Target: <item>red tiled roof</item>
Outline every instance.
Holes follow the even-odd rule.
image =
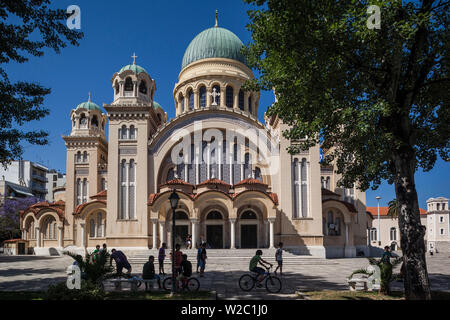
[[[235,184],[234,186],[247,185],[261,185],[266,186],[268,185],[254,178],[247,178],[249,179],[245,179]]]
[[[98,202],[102,203],[106,205],[106,200],[94,200],[96,201],[92,201],[81,204],[76,207],[74,214],[79,214],[87,205],[94,204],[92,203]]]
[[[357,212],[357,211],[354,205],[351,203],[340,200],[332,199],[325,199],[327,200],[323,200],[322,203],[324,203],[330,201],[334,201],[339,202],[345,205],[350,212],[358,213]]]
[[[214,178],[212,179],[206,180],[198,184],[197,186],[208,185],[206,184],[222,185],[226,186],[231,187],[231,185],[222,180],[221,180]]]
[[[169,181],[168,181],[165,183],[160,185],[161,188],[161,186],[170,185],[184,185],[193,186],[193,185],[183,180],[179,179],[173,179]]]
[[[172,191],[168,190],[170,191],[167,191],[160,193],[149,194],[148,199],[147,205],[151,205],[162,195],[167,193],[171,193]],[[177,193],[181,193],[187,196],[192,199],[194,198],[194,196],[193,194],[189,194],[180,190],[176,190]]]
[[[91,198],[95,199],[98,198],[107,198],[107,190],[103,190],[101,191],[95,195],[90,197]]]
[[[29,240],[17,239],[9,239],[11,240],[6,240],[2,242],[5,243],[11,243],[19,241],[27,241]]]
[[[366,211],[372,214],[372,216],[377,216],[378,214],[378,207],[366,207]],[[388,213],[389,207],[380,207],[380,216],[388,216]],[[419,211],[420,211],[420,215],[425,215],[427,214],[426,210],[420,208]]]
[[[21,211],[19,211],[19,216],[23,216],[26,213],[31,212],[35,215],[43,209],[46,208],[57,213],[60,218],[63,219],[64,217],[65,202],[61,200],[58,201],[54,203],[49,203],[48,201],[44,201],[37,203],[34,204],[30,206],[26,209]]]

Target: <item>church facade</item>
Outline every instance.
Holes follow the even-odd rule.
[[[333,165],[325,167],[320,164],[320,145],[292,156],[286,150],[292,142],[283,137],[282,132],[288,128],[278,117],[265,117],[265,123],[258,122],[259,92],[248,92],[241,89],[245,82],[255,77],[241,53],[242,42],[233,32],[217,26],[202,32],[192,40],[183,57],[181,71],[173,91],[177,117],[169,120],[164,108],[154,101],[156,82],[145,69],[134,62],[113,74],[111,81],[113,100],[101,108],[90,100],[80,104],[70,113],[71,134],[63,137],[67,148],[66,187],[55,195],[55,203],[37,203],[21,213],[22,237],[37,255],[69,247],[89,250],[102,243],[124,250],[145,250],[159,247],[162,242],[171,243],[171,210],[168,198],[173,189],[181,196],[176,213],[175,241],[182,244],[188,234],[195,245],[203,238],[212,248],[232,249],[273,247],[281,241],[286,249],[297,253],[325,257],[352,257],[368,253],[367,240],[368,223],[365,205],[365,193],[355,189],[336,188],[338,178]],[[108,139],[104,133],[108,127]]]

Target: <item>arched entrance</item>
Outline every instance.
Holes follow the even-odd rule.
[[[180,244],[181,248],[186,248],[186,240],[189,233],[190,232],[189,228],[190,226],[188,214],[183,211],[176,211],[175,214],[175,221],[176,219],[175,228],[175,244]]]
[[[240,238],[241,248],[258,248],[258,218],[255,212],[250,210],[246,210],[241,214],[240,219]]]
[[[218,210],[213,210],[207,214],[205,223],[206,225],[206,240],[208,244],[211,248],[224,248],[224,240],[223,219],[222,215]]]

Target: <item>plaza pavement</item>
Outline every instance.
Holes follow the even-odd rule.
[[[238,283],[239,277],[248,270],[248,260],[242,259],[228,263],[219,260],[215,263],[212,259],[208,259],[205,277],[199,278],[202,290],[217,291],[217,299],[299,299],[297,292],[327,290],[347,290],[346,279],[354,270],[366,267],[368,263],[366,258],[338,259],[321,259],[305,257],[297,259],[295,263],[288,264],[284,267],[282,280],[283,288],[279,294],[268,294],[264,288],[255,288],[250,293],[242,292],[239,288]],[[0,291],[15,291],[24,290],[29,291],[44,290],[51,284],[66,280],[65,268],[72,263],[73,259],[68,257],[4,256],[0,256]],[[432,256],[427,256],[427,263],[432,290],[445,291],[450,291],[450,260],[448,252]],[[141,263],[132,263],[134,274],[140,273],[142,269]],[[399,282],[395,282],[392,289],[401,289],[403,284]],[[170,264],[166,264],[166,272],[170,270]],[[195,262],[191,259],[195,275]]]

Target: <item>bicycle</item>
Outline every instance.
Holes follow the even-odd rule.
[[[273,276],[270,274],[270,270],[272,267],[266,268],[266,272],[261,282],[261,283],[265,281],[265,286],[267,291],[271,293],[277,293],[281,291],[282,286],[281,281],[277,276]],[[241,276],[239,280],[239,285],[240,289],[247,292],[253,289],[258,281],[258,275],[254,276],[254,273],[250,274],[248,273]]]
[[[182,291],[186,290],[191,292],[195,292],[199,290],[200,284],[198,280],[198,279],[191,277],[188,278],[177,282],[175,287],[176,291]],[[163,287],[166,291],[170,291],[172,288],[173,277],[171,276],[166,278],[165,278],[163,282]],[[181,281],[181,285],[180,287],[180,283]]]

